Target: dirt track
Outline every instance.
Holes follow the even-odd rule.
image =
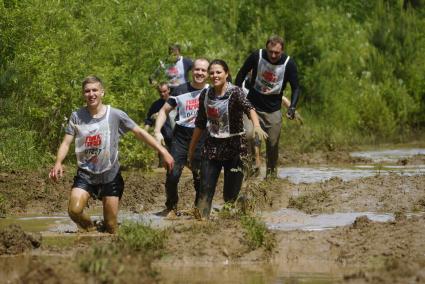
[[[152,274],[151,262],[154,266],[181,265],[211,265],[224,262],[261,264],[267,261],[301,271],[307,268],[311,271],[322,272],[331,270],[338,275],[339,281],[354,283],[425,283],[425,215],[418,213],[425,211],[425,176],[404,176],[392,175],[382,175],[345,182],[337,178],[326,182],[309,184],[293,184],[285,180],[263,181],[256,179],[247,181],[243,192],[248,198],[250,208],[256,212],[290,207],[297,208],[307,213],[356,212],[368,211],[392,213],[397,217],[393,223],[375,223],[361,216],[352,226],[317,232],[293,231],[277,231],[271,234],[275,240],[275,246],[271,251],[262,247],[255,249],[249,247],[240,224],[235,218],[215,217],[212,221],[200,222],[193,219],[177,220],[170,230],[163,255],[150,259],[140,259],[128,256],[127,273],[116,276],[118,281],[132,282],[143,278],[147,282],[161,281],[161,275]],[[37,213],[44,214],[66,212],[67,200],[72,177],[70,172],[58,185],[46,180],[46,171],[30,173],[14,172],[0,173],[0,194],[7,197],[6,210],[8,215]],[[26,248],[24,255],[32,256],[21,270],[20,281],[31,282],[41,281],[62,282],[76,282],[86,277],[75,262],[64,261],[64,257],[78,257],[80,252],[88,249],[90,242],[79,241],[70,246],[62,247],[42,244],[40,248]],[[122,211],[140,212],[163,209],[164,200],[164,176],[162,172],[145,173],[136,171],[123,172],[126,187],[122,202]],[[184,175],[180,187],[180,208],[191,208],[194,196],[190,175]],[[424,157],[416,157],[400,163],[424,163]],[[99,235],[97,241],[107,243],[114,239],[109,236]],[[222,204],[221,190],[217,190],[214,204]],[[144,269],[138,268],[141,260],[150,265]],[[19,232],[16,238],[30,238]],[[100,203],[91,203],[95,208]],[[1,264],[6,263],[3,255]],[[4,237],[6,233],[2,231],[0,236]]]

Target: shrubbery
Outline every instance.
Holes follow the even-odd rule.
[[[338,1],[334,0],[316,1],[268,1],[267,5],[257,1],[153,1],[112,1],[106,0],[82,1],[2,0],[0,6],[0,136],[19,141],[26,140],[25,150],[1,139],[1,167],[20,167],[33,165],[22,161],[24,153],[43,162],[51,160],[63,136],[63,123],[73,110],[82,104],[80,83],[85,76],[95,73],[105,80],[107,89],[106,102],[124,110],[137,122],[141,122],[151,102],[157,98],[156,90],[148,84],[147,78],[167,53],[167,44],[177,42],[182,45],[184,54],[190,57],[224,58],[229,64],[234,77],[246,57],[253,49],[262,48],[269,34],[278,34],[285,37],[287,53],[293,57],[298,65],[302,94],[299,106],[306,123],[301,129],[294,124],[285,124],[285,131],[292,134],[282,136],[286,144],[296,145],[301,151],[311,151],[318,148],[348,147],[353,144],[407,139],[412,130],[425,127],[425,31],[425,7],[420,3],[411,8],[408,1]],[[121,148],[122,156],[128,157],[130,164],[146,167],[154,156],[146,147],[140,147],[137,154],[132,150],[135,143],[130,136]]]

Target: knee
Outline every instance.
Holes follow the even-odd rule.
[[[77,206],[71,202],[70,203],[68,209],[68,214],[71,218],[75,218],[80,216],[82,214],[83,210],[84,209],[79,206]]]

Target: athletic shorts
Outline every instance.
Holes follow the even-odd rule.
[[[102,200],[103,197],[114,196],[121,198],[123,193],[124,187],[124,182],[120,172],[118,172],[115,178],[111,182],[103,184],[89,184],[85,179],[78,175],[74,176],[74,180],[72,188],[80,188],[88,192],[92,198]]]

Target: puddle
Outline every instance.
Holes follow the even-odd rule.
[[[322,214],[316,214],[310,215],[294,209],[282,209],[277,211],[264,213],[262,216],[268,228],[274,230],[279,230],[288,231],[293,230],[314,231],[318,231],[332,229],[337,227],[346,226],[353,224],[356,218],[361,216],[365,216],[372,221],[379,222],[385,222],[394,221],[394,214],[382,214],[371,212],[356,212],[344,213]]]
[[[347,181],[361,178],[374,176],[378,174],[383,175],[394,173],[401,175],[411,176],[414,175],[425,175],[425,165],[404,166],[390,165],[377,167],[370,165],[357,165],[352,168],[319,167],[286,167],[278,169],[278,176],[283,179],[286,178],[293,183],[312,183],[325,181],[335,177],[341,178],[343,181]]]
[[[23,230],[29,232],[38,232],[49,235],[49,233],[77,233],[77,227],[68,216],[35,216],[16,217],[8,217],[0,219],[0,230],[11,224],[17,224],[22,227]],[[173,224],[173,220],[168,220],[154,214],[156,212],[148,212],[140,214],[121,212],[123,213],[119,213],[118,220],[119,223],[123,223],[128,221],[147,224],[155,228],[164,228]],[[98,215],[91,215],[92,220],[102,220],[104,216]],[[179,218],[179,220],[183,220],[185,218]]]
[[[225,265],[209,265],[192,267],[188,266],[161,265],[160,267],[155,267],[159,270],[160,278],[159,283],[248,283],[317,283],[323,284],[328,283],[338,283],[343,278],[335,273],[323,272],[309,272],[311,273],[292,271],[287,266],[283,266],[278,263],[270,263],[261,265],[237,265],[233,264]]]
[[[408,148],[404,149],[394,149],[390,150],[370,151],[358,151],[350,153],[351,157],[356,157],[370,159],[374,162],[377,163],[385,162],[390,163],[394,163],[401,159],[412,157],[416,155],[425,155],[425,149],[421,148]]]

